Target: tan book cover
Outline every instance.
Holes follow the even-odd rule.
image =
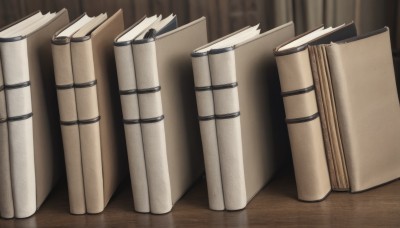
[[[294,36],[294,23],[288,23],[261,34],[246,35],[253,33],[252,28],[245,28],[239,31],[228,36],[226,40],[233,39],[238,39],[237,44],[216,48],[212,47],[206,54],[209,62],[196,67],[198,76],[204,82],[210,77],[211,86],[203,85],[197,88],[197,93],[202,94],[207,90],[211,91],[214,112],[204,116],[199,112],[199,123],[211,121],[210,114],[215,120],[216,144],[219,161],[220,172],[215,165],[206,166],[207,181],[211,184],[216,181],[210,177],[220,175],[222,192],[219,197],[209,190],[209,195],[219,202],[223,202],[219,209],[210,201],[210,208],[216,210],[239,210],[245,208],[247,204],[271,179],[284,160],[284,158],[288,151],[288,145],[282,106],[278,84],[278,77],[272,49],[281,42]],[[201,47],[199,51],[192,53],[193,64],[198,64],[204,56],[196,56],[205,47]],[[211,110],[202,98],[197,100],[200,110]],[[204,149],[204,155],[210,152]],[[203,138],[203,144],[207,138]],[[199,78],[195,81],[201,82]],[[206,164],[211,162],[205,160]],[[207,134],[208,138],[212,134]],[[240,35],[242,31],[244,35]],[[247,36],[251,38],[243,38]]]
[[[388,28],[386,28],[358,37],[353,23],[332,28],[319,28],[302,35],[279,46],[275,49],[275,53],[280,75],[287,120],[291,143],[299,200],[314,201],[322,200],[331,190],[356,192],[375,187],[398,178],[398,168],[394,164],[399,160],[400,146],[395,138],[400,132],[398,97],[396,91]]]
[[[65,31],[75,27],[73,23],[59,31],[53,38],[53,45],[54,61],[57,65],[55,75],[57,83],[60,114],[64,145],[68,184],[69,188],[70,210],[72,214],[82,214],[86,213],[93,214],[102,212],[121,181],[126,175],[126,161],[125,139],[122,124],[121,106],[119,101],[117,80],[112,41],[124,28],[122,9],[107,19],[107,14],[101,14],[92,18],[83,15],[74,22],[86,18],[88,22],[66,36],[60,34],[69,33]]]
[[[134,37],[127,41],[119,42],[118,38],[124,36],[130,29],[119,36],[114,43],[115,47],[119,77],[121,100],[124,112],[125,131],[132,135],[135,139],[142,138],[142,145],[132,141],[128,141],[128,149],[131,171],[139,171],[132,176],[132,186],[134,194],[135,210],[157,214],[167,213],[189,188],[204,173],[198,122],[196,118],[196,106],[190,55],[191,51],[207,42],[207,35],[205,18],[201,18],[183,26],[177,27],[175,16],[170,15],[170,21],[158,30],[148,26],[143,29],[142,37]],[[140,163],[134,160],[144,161],[145,167]],[[128,73],[134,80],[128,79]],[[133,109],[138,106],[138,112]],[[129,60],[131,62],[121,62]]]
[[[58,119],[57,101],[55,97],[53,71],[51,60],[51,36],[59,29],[68,23],[68,11],[64,9],[56,13],[43,14],[39,12],[34,13],[7,27],[0,31],[0,45],[1,61],[4,84],[2,91],[5,95],[5,104],[8,117],[2,116],[2,141],[8,136],[8,151],[6,143],[1,143],[1,150],[2,162],[9,161],[8,170],[2,163],[1,177],[6,179],[1,188],[1,195],[8,198],[0,200],[0,216],[7,218],[24,218],[33,215],[46,198],[55,184],[61,172],[62,147]],[[3,127],[8,125],[8,133]]]

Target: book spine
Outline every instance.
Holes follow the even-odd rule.
[[[8,129],[7,120],[6,101],[4,88],[4,83],[1,64],[1,59],[0,62],[0,184],[0,217],[5,218],[14,218],[14,210],[12,190],[11,178],[9,146]]]
[[[136,79],[133,58],[132,46],[130,44],[123,46],[114,46],[114,50],[118,77],[118,81],[122,110],[128,156],[131,181],[134,203],[135,210],[142,213],[149,213],[150,211],[149,193],[146,170],[146,166],[140,120],[138,95],[137,92]]]
[[[230,50],[221,52],[209,52],[209,63],[213,92],[214,106],[216,122],[217,136],[219,155],[225,207],[226,210],[237,210],[242,209],[246,206],[247,202],[246,186],[245,181],[241,131],[240,110],[239,106],[238,85],[236,76],[235,55],[234,50]]]
[[[85,191],[85,200],[87,213],[99,213],[103,211],[105,206],[104,197],[104,188],[101,145],[100,134],[100,120],[97,92],[97,81],[95,75],[95,71],[93,57],[92,42],[90,38],[90,40],[71,42],[71,54],[75,91],[77,112],[79,125],[79,133],[81,148],[84,187]]]
[[[52,44],[52,52],[56,85],[62,135],[63,144],[68,187],[70,211],[73,214],[82,214],[86,213],[85,198],[85,193],[83,177],[79,130],[74,83],[72,68],[71,53],[71,47],[69,42],[64,44]]]
[[[37,207],[36,202],[36,186],[35,163],[33,135],[33,124],[32,119],[35,118],[32,111],[31,92],[31,85],[29,71],[27,39],[21,39],[21,40],[9,42],[3,42],[0,47],[5,89],[7,113],[9,141],[12,191],[14,203],[15,217],[20,218],[28,217],[35,213]]]
[[[305,50],[287,55],[280,56],[276,56],[279,75],[286,116],[286,120],[288,128],[294,166],[298,195],[299,199],[305,201],[316,201],[321,200],[331,191],[331,187],[323,139],[320,119],[317,104],[310,62],[309,52],[306,48]]]
[[[214,106],[212,86],[208,60],[208,55],[203,55],[201,56],[193,56],[192,61],[194,80],[196,95],[197,106],[199,123],[203,149],[208,193],[209,207],[213,210],[224,210],[225,208],[222,184],[220,162],[218,150],[218,146]]]
[[[151,212],[155,214],[161,214],[169,212],[172,208],[172,196],[170,178],[169,173],[165,131],[163,110],[161,96],[161,88],[159,83],[155,42],[148,42],[133,45],[134,66],[135,68],[139,102],[140,118],[144,152],[145,156],[146,168],[149,192],[150,206]]]

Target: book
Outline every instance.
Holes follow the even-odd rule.
[[[332,180],[332,187],[339,190],[348,188],[348,182],[343,181],[340,186],[337,180],[336,170],[341,169],[344,173],[346,169],[343,163],[342,166],[334,162],[332,149],[328,135],[323,133],[323,129],[328,128],[325,119],[325,115],[319,115],[320,112],[324,113],[323,105],[315,94],[320,91],[318,86],[314,86],[313,76],[307,46],[310,42],[317,43],[327,43],[351,37],[356,35],[356,26],[352,23],[335,29],[331,27],[324,29],[321,27],[301,35],[283,44],[283,50],[279,45],[275,50],[276,60],[278,66],[283,98],[285,105],[286,120],[288,124],[288,129],[291,140],[292,153],[299,199],[306,201],[314,201],[322,199],[331,191],[331,185],[330,180]],[[302,160],[306,158],[320,162],[310,163]],[[305,178],[309,182],[300,181]],[[295,77],[293,72],[298,73]],[[324,165],[328,162],[328,166]],[[304,141],[308,142],[306,145]]]
[[[65,159],[69,198],[70,212],[73,214],[82,214],[86,213],[84,184],[82,166],[81,149],[75,91],[71,55],[71,38],[74,33],[89,23],[96,23],[93,17],[89,17],[84,14],[54,34],[52,40],[52,50],[56,85],[60,117],[60,121],[64,150],[64,157]]]
[[[326,58],[329,62],[329,69],[336,102],[337,115],[339,124],[348,172],[348,177],[350,181],[350,188],[352,192],[360,192],[396,179],[400,177],[398,163],[400,159],[400,143],[397,139],[400,134],[400,110],[395,81],[393,62],[391,52],[389,29],[386,27],[358,37],[352,38],[326,46],[322,46],[326,51]]]
[[[209,205],[212,210],[239,210],[244,208],[247,204],[271,179],[278,168],[282,163],[288,150],[285,146],[288,140],[285,131],[285,123],[282,117],[283,105],[280,101],[280,92],[277,88],[278,78],[272,50],[275,45],[294,36],[294,25],[290,22],[261,34],[257,26],[247,27],[220,40],[194,50],[192,56],[199,118],[202,134],[207,181],[209,193]]]
[[[178,28],[176,15],[171,15],[162,20],[160,15],[144,18],[119,35],[114,42],[118,72],[119,86],[123,111],[128,150],[135,210],[144,213],[162,214],[169,212],[173,206],[202,174],[204,170],[202,160],[201,145],[196,115],[195,96],[193,88],[193,80],[189,54],[193,49],[206,43],[207,37],[205,18],[201,18]]]
[[[124,28],[121,9],[108,19],[106,14],[101,14],[95,17],[89,17],[85,14],[56,33],[52,38],[53,58],[55,65],[55,74],[59,104],[61,125],[63,137],[70,204],[70,210],[71,214],[98,213],[103,211],[121,181],[125,176],[125,144],[121,121],[122,117],[120,103],[118,99],[116,76],[112,46],[112,41]]]
[[[129,162],[132,189],[134,201],[135,210],[139,212],[146,213],[150,212],[149,193],[146,170],[146,165],[141,128],[139,110],[139,105],[135,73],[135,68],[133,62],[133,55],[131,41],[141,34],[146,32],[153,23],[161,23],[162,16],[155,15],[151,17],[144,17],[130,27],[117,37],[114,43],[115,58],[118,75],[118,80],[123,116]],[[175,24],[172,29],[176,27],[176,18],[170,22]]]
[[[202,52],[198,51],[194,51],[192,54],[192,62],[194,82],[195,89],[199,123],[201,136],[205,168],[207,180],[208,200],[210,209],[215,210],[224,210],[223,190],[222,185],[220,164],[218,150],[218,145],[216,128],[214,104],[211,77],[209,67],[209,61],[207,51]],[[223,37],[200,48],[199,49],[211,46],[226,39],[242,32],[245,28],[232,34]]]
[[[54,80],[52,76],[51,52],[50,43],[52,34],[69,22],[67,9],[63,9],[56,13],[43,14],[38,11],[8,26],[0,31],[0,50],[3,82],[1,103],[2,107],[1,139],[1,180],[2,178],[0,216],[6,218],[25,218],[34,214],[46,198],[55,184],[62,171],[60,164],[62,160],[62,145],[59,139],[60,131],[57,121],[57,103],[54,92]]]
[[[5,218],[10,218],[14,217],[14,211],[12,195],[11,173],[10,166],[10,159],[8,137],[7,113],[6,106],[5,89],[3,76],[2,72],[1,61],[0,59],[0,184],[0,217]]]
[[[324,199],[332,190],[358,192],[380,185],[398,178],[398,168],[394,164],[399,158],[400,144],[393,138],[400,134],[400,120],[398,116],[398,98],[395,85],[393,63],[391,59],[390,42],[387,29],[379,30],[367,35],[357,36],[354,22],[334,28],[325,28],[321,27],[302,35],[279,46],[275,49],[275,53],[279,71],[289,133],[290,137],[299,199],[305,201],[319,201]],[[379,62],[375,56],[379,56]]]

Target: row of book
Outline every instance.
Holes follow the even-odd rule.
[[[359,192],[400,178],[400,107],[396,89],[388,28],[384,28],[358,37],[354,23],[328,28],[321,27],[295,37],[294,24],[290,22],[260,34],[258,26],[246,27],[208,44],[206,18],[201,18],[179,27],[176,15],[144,17],[125,30],[121,9],[109,18],[106,14],[90,17],[85,14],[69,23],[68,12],[64,9],[56,13],[34,13],[0,30],[0,216],[4,218],[23,218],[31,216],[40,207],[62,173],[64,157],[68,186],[70,213],[75,214],[93,214],[102,212],[122,180],[130,173],[135,212],[161,214],[170,212],[173,206],[194,183],[206,172],[209,206],[211,210],[241,210],[271,179],[292,153],[299,201],[320,201],[333,190]]]

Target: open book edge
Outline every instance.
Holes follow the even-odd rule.
[[[25,36],[31,33],[54,18],[57,14],[55,12],[51,13],[43,14],[40,12],[38,12],[25,19],[14,25],[13,25],[6,29],[0,32],[0,38],[10,38],[14,37]]]

